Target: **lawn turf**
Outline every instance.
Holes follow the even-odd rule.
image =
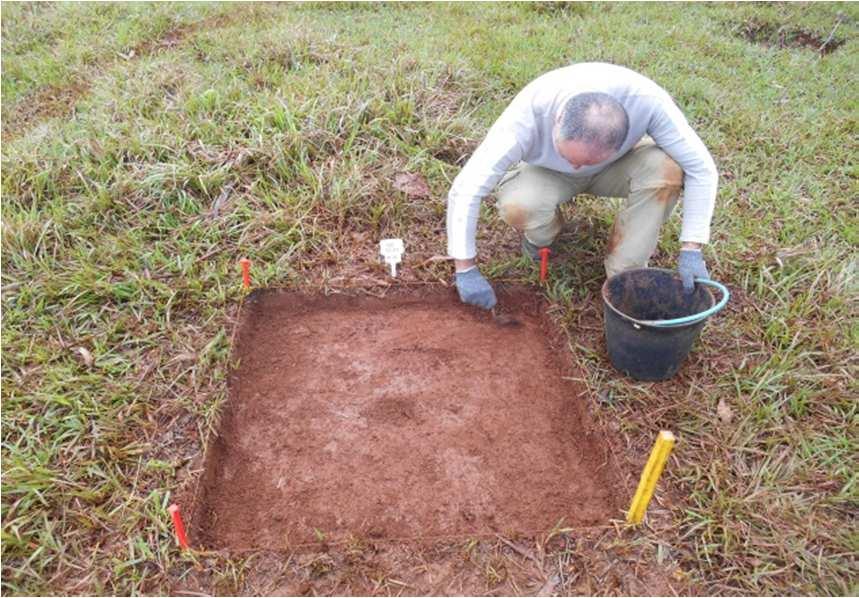
[[[667,567],[678,582],[714,594],[857,593],[857,532],[856,269],[859,86],[856,82],[858,10],[853,4],[442,4],[436,5],[2,4],[2,586],[4,593],[158,593],[177,588],[190,563],[175,550],[165,506],[199,474],[199,456],[225,397],[231,333],[241,295],[236,260],[252,258],[255,285],[377,292],[385,278],[373,255],[379,237],[404,236],[412,264],[402,274],[412,282],[450,282],[450,264],[429,259],[444,252],[444,196],[465,159],[518,88],[547,70],[575,61],[609,60],[643,72],[670,91],[715,157],[721,177],[711,246],[706,249],[711,274],[735,293],[729,308],[709,325],[684,371],[671,383],[634,384],[609,368],[601,336],[601,258],[615,203],[584,197],[566,210],[571,226],[562,240],[572,259],[555,267],[545,293],[571,334],[570,348],[584,365],[599,417],[615,426],[618,445],[642,464],[656,431],[670,428],[680,438],[646,529],[614,535],[602,549]],[[304,578],[310,591],[345,591],[352,576],[364,575],[379,593],[398,592],[398,570],[327,561],[324,556],[280,562],[283,574]],[[499,221],[489,201],[484,206],[478,243],[484,270],[496,281],[536,282],[536,272],[519,256],[516,235]],[[484,592],[537,590],[516,583],[507,539],[455,544],[482,576]],[[212,592],[266,592],[253,574],[258,558],[207,554],[194,561]],[[544,544],[559,581],[548,589],[561,593],[618,591],[600,568],[584,567],[567,541],[563,550]],[[667,224],[654,265],[672,267],[678,246],[679,217]],[[392,185],[398,171],[424,176],[432,196],[410,197]],[[792,44],[801,30],[844,43],[828,54]]]

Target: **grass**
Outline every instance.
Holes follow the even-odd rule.
[[[557,317],[571,332],[570,348],[581,361],[599,413],[640,464],[660,426],[674,430],[680,440],[657,497],[671,508],[656,509],[641,532],[625,532],[589,551],[567,536],[539,546],[560,577],[555,591],[623,592],[628,586],[599,585],[599,553],[662,563],[698,591],[719,594],[855,594],[857,590],[857,489],[856,325],[857,165],[856,7],[849,4],[732,5],[464,4],[431,5],[7,4],[3,4],[2,293],[2,586],[4,593],[163,593],[191,583],[222,593],[264,591],[257,573],[264,565],[305,581],[304,591],[345,591],[354,575],[371,581],[374,592],[398,593],[401,570],[350,553],[265,561],[272,557],[181,556],[174,550],[165,508],[177,492],[194,484],[200,453],[224,398],[231,329],[240,295],[237,259],[251,257],[256,285],[322,289],[377,287],[376,239],[403,235],[413,265],[444,252],[444,196],[465,159],[516,90],[546,70],[575,60],[608,60],[638,69],[670,90],[717,159],[722,181],[708,256],[712,274],[735,293],[728,310],[710,325],[680,377],[662,384],[633,384],[610,369],[600,337],[601,252],[614,209],[610,202],[583,197],[568,213],[574,229],[564,239],[575,260],[555,269],[546,291]],[[518,256],[517,239],[485,205],[479,242],[485,271],[498,281],[536,281],[535,271]],[[437,550],[468,556],[486,593],[537,591],[518,583],[506,544],[480,542]],[[805,48],[751,43],[745,36],[751,26],[809,32],[825,40],[834,27],[841,46],[827,56]],[[431,188],[431,199],[413,199],[393,188],[394,174],[420,173]],[[449,281],[449,264],[432,262],[404,270],[406,281]],[[677,249],[678,218],[668,224],[655,262],[670,267]]]

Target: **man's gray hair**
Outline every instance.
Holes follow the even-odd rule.
[[[628,135],[629,121],[626,110],[616,99],[608,94],[599,92],[587,92],[572,96],[564,106],[560,120],[559,135],[560,141],[577,140],[596,144],[605,149],[616,151],[620,149]]]

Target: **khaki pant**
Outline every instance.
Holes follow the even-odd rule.
[[[604,265],[608,276],[630,269],[644,267],[655,250],[661,227],[671,214],[681,192],[683,172],[677,163],[646,137],[628,153],[599,174],[591,177],[578,177],[523,163],[507,173],[500,183],[497,192],[499,213],[503,220],[524,234],[529,241],[539,247],[549,246],[561,231],[563,221],[558,207],[582,192],[598,196],[627,198],[624,206],[615,221],[608,244]]]

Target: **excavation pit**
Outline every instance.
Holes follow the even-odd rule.
[[[500,293],[502,309],[518,323],[504,325],[487,313],[460,304],[452,290],[424,287],[412,291],[389,292],[386,297],[312,296],[280,291],[256,291],[245,303],[233,355],[238,364],[229,377],[229,394],[218,434],[209,447],[194,514],[195,543],[218,549],[284,549],[303,544],[362,538],[404,540],[494,534],[537,534],[561,524],[569,527],[601,525],[621,515],[619,477],[604,437],[588,414],[584,388],[572,378],[579,376],[562,334],[552,327],[534,291],[516,290]]]

